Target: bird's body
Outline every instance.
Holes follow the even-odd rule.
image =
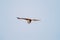
[[[36,19],[25,18],[21,18],[17,17],[17,19],[21,19],[26,20],[29,25],[31,22],[32,21],[41,21]]]

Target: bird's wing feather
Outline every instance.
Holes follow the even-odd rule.
[[[17,17],[17,19],[22,19],[27,20],[27,18],[21,18]]]
[[[41,21],[37,19],[36,19],[32,19],[32,21]]]

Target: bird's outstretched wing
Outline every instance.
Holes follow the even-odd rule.
[[[32,21],[41,21],[37,19],[36,19],[32,19]]]
[[[26,18],[21,18],[17,17],[17,19],[18,19],[29,20]]]
[[[32,21],[39,21],[41,20],[35,19],[25,18],[21,18],[17,17],[17,19],[21,19],[26,20],[29,25],[31,22]]]

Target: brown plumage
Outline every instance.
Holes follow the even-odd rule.
[[[36,19],[25,18],[21,18],[17,17],[17,19],[21,19],[26,20],[29,25],[31,22],[32,21],[41,21]]]

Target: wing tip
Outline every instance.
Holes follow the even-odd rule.
[[[21,18],[17,17],[15,18],[19,19]]]

